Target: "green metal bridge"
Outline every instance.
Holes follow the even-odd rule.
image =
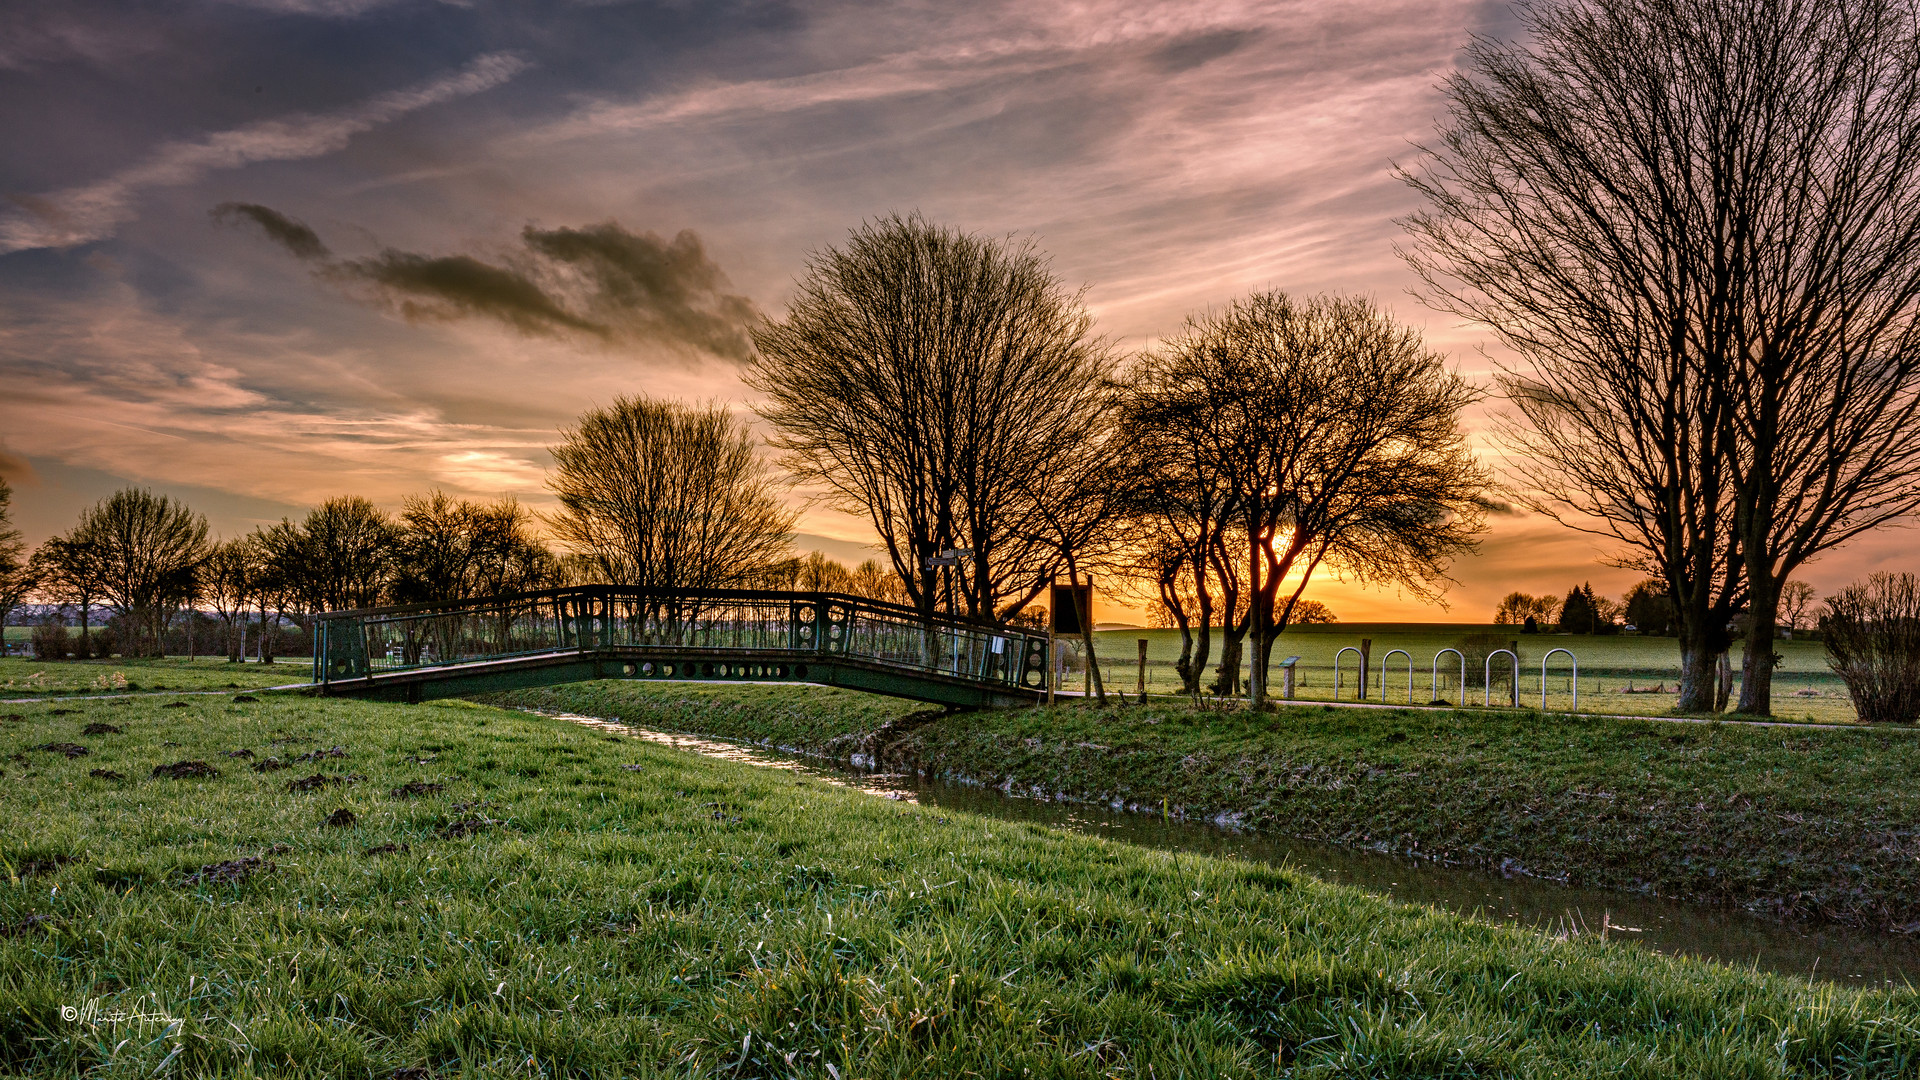
[[[798,682],[832,685],[967,709],[1032,704],[1044,697],[1048,672],[1046,635],[1022,630],[989,628],[882,602],[838,594],[742,590],[648,590],[583,585],[470,600],[326,613],[317,620],[313,684],[323,694],[410,702],[593,679],[672,681]]]

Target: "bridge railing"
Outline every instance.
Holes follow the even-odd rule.
[[[583,586],[440,604],[425,604],[324,614],[318,618],[314,681],[323,684],[411,670],[570,651],[657,649],[710,652],[844,655],[896,667],[1009,687],[1043,690],[1047,673],[1045,636],[1026,631],[984,627],[941,616],[926,618],[910,608],[841,594],[730,590],[652,591],[605,586]]]

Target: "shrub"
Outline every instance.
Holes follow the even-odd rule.
[[[1525,655],[1517,647],[1510,635],[1483,632],[1464,635],[1453,642],[1452,647],[1461,651],[1466,660],[1468,688],[1477,691],[1484,691],[1488,672],[1486,661],[1495,651],[1512,648],[1521,658],[1521,664],[1525,664]],[[1492,665],[1491,675],[1494,691],[1493,700],[1500,701],[1512,682],[1512,661],[1502,657]],[[1458,665],[1451,656],[1439,664],[1443,676],[1450,665]]]
[[[1870,722],[1913,722],[1920,719],[1920,579],[1912,574],[1876,573],[1865,582],[1852,584],[1827,600],[1822,629],[1831,668],[1845,682],[1860,720]]]
[[[33,627],[31,638],[36,659],[43,660],[62,660],[68,656],[70,646],[68,629],[58,616],[50,615],[41,618]]]

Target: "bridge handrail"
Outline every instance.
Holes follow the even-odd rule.
[[[911,607],[842,593],[744,589],[657,589],[588,584],[474,598],[327,612],[316,615],[315,683],[324,683],[480,660],[621,647],[768,653],[833,653],[982,682],[1031,688],[1036,656],[1044,659],[1046,635],[1021,628],[988,626],[944,614],[926,615]],[[671,616],[664,624],[656,618],[661,608],[693,607],[691,617]],[[702,620],[699,608],[734,608],[731,614]],[[497,617],[489,629],[479,630],[466,619]]]

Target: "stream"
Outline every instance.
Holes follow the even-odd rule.
[[[1406,903],[1423,904],[1484,920],[1520,924],[1556,934],[1598,934],[1658,951],[1857,986],[1894,985],[1920,981],[1920,940],[1839,925],[1809,927],[1777,923],[1742,912],[1600,889],[1563,886],[1539,879],[1502,877],[1486,871],[1270,835],[1237,832],[1206,824],[1107,809],[1103,805],[1012,796],[990,787],[921,779],[905,773],[862,773],[828,763],[746,744],[655,731],[562,712],[551,715],[713,758],[790,771],[887,798],[1046,826],[1149,847],[1279,865]]]

